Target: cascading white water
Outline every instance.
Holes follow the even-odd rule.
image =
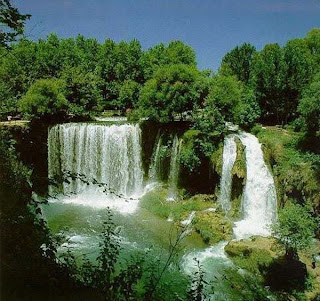
[[[143,192],[143,173],[141,159],[141,147],[140,140],[141,132],[139,126],[126,124],[120,125],[104,125],[84,123],[70,123],[66,124],[57,125],[50,129],[48,137],[48,165],[49,177],[61,174],[65,171],[77,174],[83,174],[89,181],[94,180],[102,183],[106,183],[113,192],[124,197],[137,197]],[[99,207],[104,205],[106,198],[106,194],[101,194],[101,189],[95,185],[88,185],[79,179],[75,179],[67,183],[63,183],[63,188],[61,192],[67,195],[74,194],[77,196],[69,199],[69,201],[81,204],[98,204]],[[114,199],[114,194],[109,194],[108,199]],[[110,205],[105,203],[106,206]]]
[[[151,162],[149,170],[149,174],[148,176],[150,181],[155,181],[159,180],[160,176],[161,161],[160,158],[160,151],[162,143],[162,136],[159,131],[157,135],[156,140],[155,148],[154,148],[151,160]]]
[[[223,169],[220,187],[221,189],[219,200],[222,207],[227,211],[231,208],[231,201],[230,199],[232,183],[232,168],[236,159],[236,148],[235,137],[238,137],[245,148],[247,178],[243,193],[242,206],[242,211],[243,219],[235,223],[233,231],[236,238],[240,239],[249,237],[253,235],[259,235],[266,236],[270,235],[270,230],[267,228],[275,221],[277,213],[277,205],[275,187],[273,178],[269,170],[264,161],[261,145],[256,137],[248,133],[243,133],[230,135],[225,139],[223,157]]]
[[[169,195],[168,200],[174,200],[176,196],[178,182],[180,169],[180,155],[182,140],[179,140],[178,136],[176,135],[175,134],[173,141],[170,163],[170,170],[168,180],[169,191]]]
[[[237,153],[237,148],[235,140],[235,135],[232,134],[225,138],[224,142],[223,155],[223,163],[221,179],[220,184],[220,193],[218,199],[219,202],[224,211],[227,212],[231,209],[231,200],[232,178],[232,169],[234,165],[236,159]]]
[[[277,204],[275,187],[272,175],[265,163],[261,146],[257,138],[252,134],[241,132],[238,136],[245,147],[246,164],[247,176],[243,194],[242,207],[243,219],[235,223],[234,231],[235,237],[239,239],[248,237],[254,235],[259,235],[266,236],[270,235],[270,230],[268,227],[276,220],[277,212]]]

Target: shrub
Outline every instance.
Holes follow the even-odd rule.
[[[21,99],[19,103],[20,111],[32,115],[30,116],[41,117],[45,115],[57,115],[66,113],[67,109],[67,101],[64,95],[64,85],[63,81],[55,79],[39,79],[31,86],[27,92]]]

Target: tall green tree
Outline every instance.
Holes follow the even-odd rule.
[[[243,43],[241,46],[237,46],[225,55],[222,60],[222,64],[226,64],[230,67],[231,73],[237,77],[237,79],[247,84],[249,82],[251,70],[251,65],[253,57],[256,51],[255,47],[248,43]]]
[[[209,93],[206,99],[206,103],[211,109],[217,108],[219,112],[223,115],[226,121],[235,122],[235,116],[240,105],[242,100],[243,84],[237,80],[235,76],[226,76],[217,74],[219,75],[214,76],[209,90]]]
[[[4,92],[0,93],[1,111],[3,115],[16,114],[18,109],[18,100],[28,89],[32,83],[38,76],[35,66],[36,54],[36,43],[26,40],[21,40],[16,44],[11,46],[10,51],[0,58],[0,89]]]
[[[320,72],[315,77],[311,84],[307,87],[305,89],[302,94],[302,97],[299,103],[298,111],[301,116],[303,124],[305,130],[307,135],[311,137],[317,137],[318,144],[319,146],[320,134],[320,117],[319,119],[320,113]]]
[[[102,95],[102,107],[109,108],[118,103],[118,100],[121,87],[126,81],[130,80],[139,83],[144,82],[142,68],[141,69],[140,59],[142,55],[142,51],[140,43],[136,40],[129,42],[120,42],[119,44],[115,44],[112,40],[106,40],[99,52],[97,69],[100,79],[99,85]]]
[[[314,28],[308,32],[306,37],[305,40],[310,50],[316,64],[319,69],[320,65],[320,28]]]
[[[138,107],[139,93],[141,88],[140,84],[136,82],[131,80],[126,80],[123,84],[120,89],[118,99],[115,104],[117,108],[122,109],[120,110],[125,111],[127,109],[137,108]]]
[[[174,120],[177,115],[181,115],[184,111],[192,110],[195,105],[199,103],[201,92],[197,88],[202,86],[196,82],[203,80],[203,76],[195,67],[181,64],[177,65],[170,65],[159,68],[155,73],[152,79],[148,80],[141,90],[139,101],[139,108],[143,116],[162,122],[168,122]]]
[[[144,74],[146,80],[151,78],[153,74],[159,67],[167,65],[178,64],[182,64],[196,66],[196,58],[194,50],[180,41],[171,41],[167,47],[162,43],[151,48],[142,54],[141,62]]]
[[[81,65],[65,69],[61,78],[63,79],[65,91],[64,93],[66,98],[68,102],[68,113],[78,116],[89,116],[97,112],[100,98],[100,94],[97,86],[98,84],[98,78],[96,74],[92,72],[88,71]]]
[[[283,50],[281,48],[278,44],[267,44],[260,53],[255,53],[252,64],[252,72],[251,85],[254,87],[259,104],[261,108],[263,121],[275,122],[279,123],[284,120],[285,111],[284,110],[284,100],[283,98],[285,85],[286,67]]]
[[[35,64],[37,70],[38,78],[60,77],[62,69],[64,59],[60,50],[60,41],[59,37],[55,34],[50,34],[45,40],[40,39],[37,45],[36,57]]]
[[[283,105],[284,122],[286,123],[296,115],[297,106],[303,89],[309,82],[312,74],[313,68],[313,61],[311,53],[304,39],[295,39],[287,42],[287,43],[283,49],[284,54],[285,68],[285,86],[284,93],[282,101],[284,102]]]

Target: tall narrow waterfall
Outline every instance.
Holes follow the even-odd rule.
[[[221,181],[221,190],[219,200],[225,210],[230,210],[231,180],[231,173],[236,157],[236,145],[234,141],[235,136],[239,138],[245,147],[246,165],[247,175],[246,182],[243,193],[242,208],[243,219],[235,223],[234,234],[237,239],[245,238],[254,235],[262,235],[266,236],[270,234],[268,227],[275,221],[277,213],[277,206],[275,186],[273,178],[269,170],[264,161],[262,149],[258,139],[253,135],[246,133],[241,133],[228,136],[225,140],[223,156],[223,169]]]
[[[224,142],[223,157],[223,163],[221,179],[220,186],[220,192],[218,200],[225,212],[229,211],[231,208],[231,200],[232,178],[232,169],[236,159],[237,153],[237,149],[235,141],[235,135],[230,135],[225,138]]]
[[[242,238],[254,235],[269,235],[271,231],[267,228],[275,221],[277,213],[277,206],[275,186],[273,178],[269,170],[264,161],[261,145],[255,136],[247,133],[242,133],[238,136],[245,147],[245,151],[247,170],[247,176],[246,183],[244,188],[242,205],[243,219],[240,221],[235,223],[234,233],[237,238]]]
[[[161,165],[160,154],[160,150],[162,143],[162,136],[159,131],[156,138],[156,143],[153,152],[152,156],[149,170],[149,174],[148,176],[150,181],[155,181],[159,180],[161,169],[160,171]]]
[[[141,157],[141,151],[140,138],[141,134],[139,126],[126,124],[120,125],[105,125],[78,123],[55,125],[49,132],[48,139],[48,163],[49,177],[67,171],[79,174],[83,174],[90,180],[94,179],[100,182],[108,184],[111,190],[120,195],[127,197],[133,197],[138,195],[142,192],[143,186],[143,175]],[[90,191],[91,195],[93,191],[97,192],[100,188],[95,185],[88,185],[77,179],[68,183],[64,183],[62,189],[64,194],[79,194]]]
[[[182,140],[179,140],[177,135],[175,135],[173,141],[170,163],[170,170],[168,180],[169,191],[169,195],[168,199],[174,199],[176,196],[180,167],[180,156],[181,146]]]

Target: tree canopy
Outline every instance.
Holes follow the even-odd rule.
[[[31,115],[36,117],[46,115],[56,115],[60,114],[66,110],[68,104],[63,92],[63,84],[61,80],[53,79],[40,79],[35,81],[25,95],[21,99],[19,103],[20,109],[25,112]]]
[[[6,51],[8,55],[0,56],[0,116],[3,120],[9,114],[16,114],[20,109],[23,114],[30,111],[24,111],[24,107],[18,106],[19,100],[24,97],[34,83],[40,79],[61,79],[63,84],[62,92],[68,103],[68,115],[85,117],[112,109],[120,110],[124,113],[134,109],[134,116],[141,116],[161,122],[167,122],[182,116],[184,112],[192,112],[193,123],[206,124],[196,118],[206,115],[220,122],[230,121],[246,128],[252,127],[256,122],[285,125],[299,118],[305,131],[310,131],[313,137],[317,131],[306,118],[314,119],[317,114],[317,96],[311,97],[311,93],[316,94],[314,75],[320,72],[320,38],[319,29],[315,28],[310,31],[305,38],[289,40],[283,47],[277,44],[267,44],[261,51],[257,51],[253,45],[247,43],[237,46],[224,56],[218,72],[204,71],[197,70],[195,51],[180,41],[173,41],[166,45],[162,43],[144,51],[138,40],[115,42],[108,38],[101,44],[95,39],[78,36],[74,38],[61,39],[55,34],[51,34],[45,39],[34,41],[23,39],[11,45],[8,51],[3,44],[0,48],[0,52]],[[306,113],[312,104],[312,112]],[[221,128],[217,123],[212,127]]]
[[[141,90],[139,101],[139,107],[143,116],[147,116],[151,119],[157,120],[161,122],[166,122],[173,121],[176,115],[193,109],[200,99],[201,89],[196,83],[201,80],[203,76],[195,67],[182,64],[177,65],[169,65],[158,69],[155,73],[152,79],[148,80]]]

